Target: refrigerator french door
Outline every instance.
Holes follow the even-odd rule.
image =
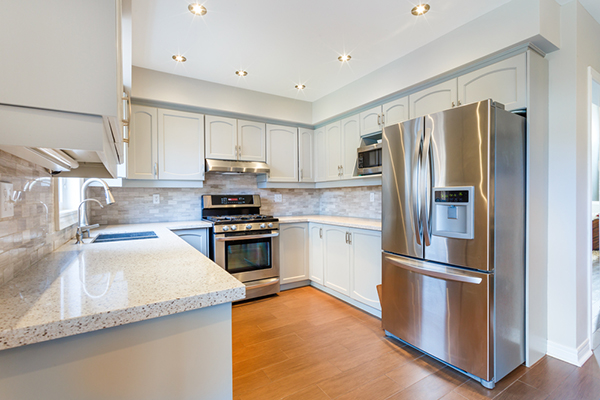
[[[382,318],[385,330],[390,334],[428,353],[479,380],[485,387],[493,387],[496,382],[524,361],[524,279],[525,127],[524,118],[505,111],[502,106],[489,100],[463,106],[384,128],[382,163],[382,205],[383,291]]]

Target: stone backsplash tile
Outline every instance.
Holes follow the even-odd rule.
[[[164,188],[111,188],[117,203],[102,209],[92,204],[91,218],[93,223],[105,224],[127,224],[192,220],[201,218],[201,196],[205,194],[260,194],[262,203],[261,213],[282,216],[320,214],[381,219],[381,186],[335,189],[257,189],[256,177],[252,175],[236,175],[208,174],[203,188],[168,189]],[[89,195],[103,202],[103,191],[99,188],[91,188]],[[152,194],[160,194],[160,204],[154,206]],[[274,201],[275,194],[281,194],[283,202]],[[374,193],[375,201],[370,203],[370,193]]]
[[[21,197],[14,204],[14,217],[0,219],[0,285],[9,281],[16,275],[71,239],[74,235],[74,226],[57,232],[54,227],[54,211],[53,180],[44,169],[31,163],[0,150],[0,181],[13,184],[13,191],[21,193]]]

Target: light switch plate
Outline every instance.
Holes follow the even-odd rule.
[[[0,182],[0,218],[6,218],[14,216],[14,205],[11,199],[12,199],[13,188],[13,184],[10,183]]]
[[[282,194],[275,194],[274,197],[274,202],[282,202]]]
[[[160,195],[158,194],[153,194],[153,204],[160,204]]]

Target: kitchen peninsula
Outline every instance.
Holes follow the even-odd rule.
[[[76,246],[72,240],[27,270],[0,289],[0,306],[4,311],[0,320],[0,390],[3,399],[41,398],[50,399],[165,399],[177,394],[179,398],[232,398],[231,302],[245,298],[245,286],[177,236],[171,229],[206,228],[204,221],[150,224],[109,226],[93,233],[154,231],[159,238],[105,243],[90,243],[92,239],[85,239],[85,244]]]

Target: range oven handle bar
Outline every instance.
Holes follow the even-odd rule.
[[[403,259],[385,254],[384,256],[385,260],[399,267],[419,274],[441,279],[466,283],[479,284],[483,281],[481,278],[460,274],[449,273],[430,268],[428,268],[426,263]]]
[[[242,240],[255,239],[270,238],[279,236],[278,232],[269,234],[249,235],[241,235],[225,237],[215,237],[216,242],[217,241],[237,241]]]

